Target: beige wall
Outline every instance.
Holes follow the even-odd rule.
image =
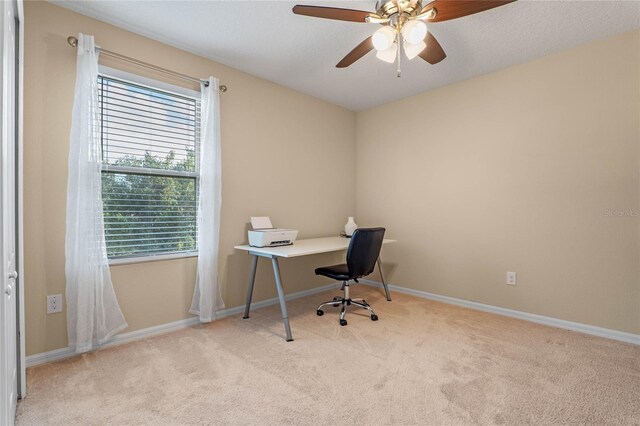
[[[246,223],[250,215],[270,215],[276,225],[299,228],[301,238],[337,234],[349,215],[355,214],[355,113],[213,62],[43,2],[25,2],[25,96],[24,161],[26,332],[27,355],[66,347],[66,324],[65,313],[46,315],[46,294],[64,293],[64,246],[67,156],[75,71],[75,50],[66,44],[66,37],[81,32],[95,35],[97,43],[108,49],[187,74],[203,77],[214,75],[230,88],[222,97],[221,112],[223,168],[223,197],[220,266],[223,296],[228,308],[241,305],[244,299],[250,256],[234,252],[232,246],[246,240]],[[195,258],[178,260],[117,266],[111,268],[116,293],[130,327],[125,332],[186,318],[194,284]],[[281,263],[285,288],[289,292],[302,290],[328,282],[314,276],[313,269],[319,262],[333,262],[337,255],[327,255],[311,259],[293,259]],[[269,265],[261,259],[254,301],[276,296]],[[182,83],[144,70],[128,67],[104,57],[101,63],[177,84]]]
[[[635,31],[363,112],[357,114],[357,190],[358,224],[385,224],[389,235],[400,241],[386,250],[390,282],[406,287],[632,333],[640,333],[640,222],[639,213],[640,77],[640,32]],[[515,287],[505,285],[505,271],[517,271],[519,280]],[[628,211],[632,214],[620,217],[607,216],[606,211]]]

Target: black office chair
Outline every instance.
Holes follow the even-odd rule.
[[[379,256],[385,232],[385,228],[357,228],[353,234],[347,252],[347,263],[319,268],[315,269],[315,274],[325,276],[333,279],[343,281],[342,288],[344,292],[344,297],[335,297],[332,301],[324,303],[318,306],[316,315],[321,316],[324,314],[323,307],[329,305],[336,307],[342,305],[340,313],[339,322],[342,327],[348,324],[345,318],[347,306],[354,305],[369,310],[372,321],[377,321],[378,317],[368,303],[363,299],[351,299],[349,293],[349,280],[357,282],[359,278],[372,274]]]

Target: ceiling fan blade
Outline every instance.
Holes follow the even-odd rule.
[[[431,64],[436,64],[446,58],[446,54],[440,44],[430,32],[428,32],[424,40],[427,46],[422,51],[419,55],[421,58]]]
[[[421,13],[425,13],[431,9],[436,9],[436,17],[427,19],[430,22],[440,22],[455,19],[474,14],[498,7],[499,7],[517,0],[435,0],[423,7]]]
[[[317,6],[297,5],[292,8],[293,14],[329,19],[365,23],[367,17],[376,16],[370,12],[348,9],[327,7]]]
[[[336,66],[338,68],[344,68],[349,66],[361,58],[369,52],[374,48],[371,35],[357,46],[342,59]]]

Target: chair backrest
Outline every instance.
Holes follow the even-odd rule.
[[[356,279],[368,275],[372,273],[379,255],[384,237],[385,228],[358,228],[353,232],[347,253],[347,262],[350,279]]]

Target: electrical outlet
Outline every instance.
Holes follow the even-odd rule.
[[[515,286],[516,284],[516,272],[507,272],[506,284]]]
[[[47,314],[58,313],[63,311],[62,300],[62,296],[61,294],[57,294],[55,295],[51,295],[47,296]]]

